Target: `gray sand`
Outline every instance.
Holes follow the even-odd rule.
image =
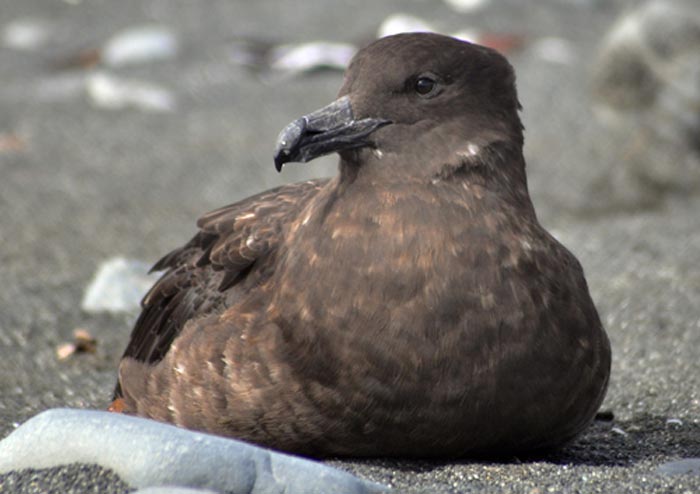
[[[37,412],[54,407],[103,408],[109,403],[116,367],[136,314],[87,314],[79,309],[83,291],[101,262],[116,255],[151,262],[193,235],[195,218],[201,213],[278,184],[334,173],[335,158],[329,157],[309,165],[288,166],[280,176],[273,170],[272,150],[277,133],[289,121],[332,100],[341,82],[341,73],[326,71],[296,76],[248,68],[232,62],[242,36],[270,42],[295,42],[319,39],[363,43],[372,39],[380,21],[397,10],[421,16],[446,33],[470,27],[526,36],[526,45],[509,55],[516,68],[526,130],[526,154],[532,196],[542,222],[580,258],[613,347],[613,373],[604,409],[614,412],[613,422],[598,422],[565,450],[545,457],[482,461],[411,462],[390,460],[332,461],[331,465],[409,492],[700,492],[700,475],[657,472],[660,464],[700,454],[700,194],[663,194],[653,187],[640,190],[631,178],[607,189],[608,177],[621,167],[625,145],[598,123],[591,112],[590,74],[600,40],[623,7],[622,2],[548,0],[540,2],[498,1],[472,14],[456,14],[441,2],[392,0],[358,9],[354,2],[306,2],[299,4],[264,1],[159,2],[155,0],[111,2],[25,0],[5,3],[0,10],[0,29],[19,18],[39,20],[49,29],[49,40],[30,51],[0,46],[0,211],[0,281],[0,439]],[[180,38],[180,52],[175,58],[123,67],[57,68],[80,52],[98,47],[119,30],[149,23],[165,24]],[[116,77],[147,81],[170,90],[175,98],[174,111],[112,110],[95,105],[83,90],[85,77],[97,69]],[[1,492],[126,492],[126,486],[105,469],[83,466],[0,475]],[[57,360],[56,346],[71,340],[74,328],[86,328],[97,340],[97,352]],[[546,61],[536,40],[545,37],[564,38],[568,63]],[[616,194],[645,199],[620,205]]]

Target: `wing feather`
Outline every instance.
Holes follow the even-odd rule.
[[[315,195],[328,181],[322,179],[281,186],[205,214],[198,221],[199,232],[186,244],[164,256],[153,266],[152,271],[166,271],[142,300],[142,311],[133,328],[129,343],[122,358],[131,358],[150,364],[156,363],[164,357],[174,340],[188,321],[223,310],[226,305],[227,293],[248,276],[259,260],[268,259],[267,255],[276,250],[283,240],[284,226],[294,220],[309,199]],[[118,384],[114,396],[122,396]],[[269,267],[260,271],[270,272]]]

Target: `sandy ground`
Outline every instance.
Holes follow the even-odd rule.
[[[0,233],[0,438],[41,410],[57,407],[103,408],[108,404],[117,364],[136,314],[90,314],[80,310],[81,295],[101,262],[116,255],[150,262],[191,237],[198,214],[274,185],[334,173],[334,157],[274,172],[271,156],[276,135],[289,121],[332,100],[343,76],[337,70],[295,74],[269,71],[264,65],[246,66],[236,63],[242,45],[261,52],[271,44],[321,39],[362,44],[373,39],[380,21],[399,10],[422,17],[447,33],[469,28],[521,36],[525,44],[509,53],[519,77],[531,193],[543,223],[580,257],[615,353],[611,383],[604,409],[613,411],[614,421],[596,423],[585,435],[561,452],[544,458],[489,462],[333,461],[334,466],[413,492],[700,492],[700,475],[663,475],[655,469],[664,462],[700,455],[700,195],[653,195],[644,207],[619,206],[614,197],[616,190],[600,186],[620,164],[621,143],[598,124],[592,113],[590,73],[601,38],[621,10],[621,2],[558,0],[536,2],[500,1],[473,13],[459,14],[440,1],[403,1],[367,2],[361,9],[353,2],[307,2],[300,5],[268,1],[69,1],[27,0],[0,5],[0,29],[19,19],[31,20],[47,33],[46,40],[24,50],[0,44]],[[165,26],[178,37],[180,49],[174,58],[119,67],[87,64],[90,54],[120,30],[155,23]],[[87,93],[85,80],[100,72],[108,77],[144,81],[170,92],[173,106],[163,111],[106,108]],[[97,352],[58,360],[56,346],[71,339],[74,328],[86,328],[97,340]],[[99,469],[83,468],[76,474],[93,487],[101,482],[122,490]],[[554,55],[541,40],[554,37]]]

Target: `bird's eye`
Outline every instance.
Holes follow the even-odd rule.
[[[415,82],[415,90],[418,94],[422,95],[426,95],[433,91],[436,85],[436,81],[428,77],[423,76],[418,78]]]

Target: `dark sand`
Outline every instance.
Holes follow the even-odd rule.
[[[614,412],[613,422],[598,422],[570,447],[543,458],[485,462],[331,461],[333,465],[410,492],[649,492],[699,492],[700,475],[666,475],[655,472],[661,463],[700,455],[700,195],[648,197],[652,207],[617,206],[614,198],[599,203],[599,184],[619,164],[620,144],[593,118],[589,74],[600,39],[621,9],[619,2],[586,1],[500,2],[474,14],[456,14],[441,2],[389,1],[359,9],[351,2],[286,4],[270,1],[161,2],[154,0],[113,2],[24,0],[1,6],[0,29],[16,18],[41,19],[51,27],[51,41],[30,52],[0,47],[0,174],[0,281],[0,439],[37,412],[54,407],[104,408],[108,403],[115,378],[115,368],[136,315],[92,315],[80,311],[81,295],[101,261],[118,255],[150,262],[191,237],[198,214],[281,183],[334,173],[334,156],[306,165],[290,165],[279,176],[273,169],[272,153],[276,135],[289,121],[332,100],[342,79],[338,71],[293,76],[251,70],[231,62],[239,36],[286,43],[321,39],[362,43],[373,38],[380,21],[397,10],[424,17],[446,33],[470,27],[527,36],[525,47],[509,55],[517,70],[526,134],[526,154],[532,196],[542,222],[580,258],[613,348],[612,378],[604,409]],[[119,68],[57,70],[58,64],[82,51],[97,47],[118,30],[153,22],[169,26],[181,40],[178,57]],[[178,102],[175,111],[158,113],[129,109],[114,111],[94,106],[83,90],[72,90],[90,70],[103,70],[110,75],[145,80],[172,90]],[[1,492],[125,492],[125,486],[104,469],[75,467],[0,476]],[[97,353],[57,360],[56,346],[71,339],[74,328],[86,328],[98,341]],[[570,63],[549,63],[538,54],[536,39],[551,36],[568,40]]]

